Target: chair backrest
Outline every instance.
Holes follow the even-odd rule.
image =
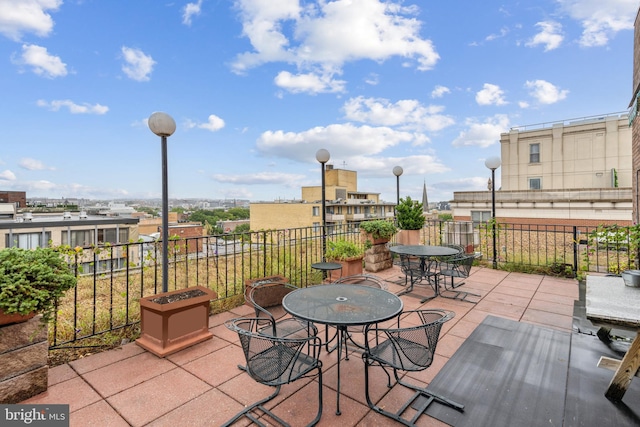
[[[401,269],[404,273],[409,275],[414,274],[422,274],[422,267],[419,259],[413,256],[405,254],[400,254],[400,263]]]
[[[387,288],[386,284],[379,278],[375,276],[366,274],[357,274],[355,275],[347,276],[340,278],[333,283],[353,284],[365,286],[373,287],[386,290]]]
[[[443,270],[453,270],[457,272],[456,276],[463,277],[468,277],[475,258],[475,254],[470,254],[466,255],[461,255],[447,260],[446,262],[447,266],[440,269],[446,275]]]
[[[320,339],[315,336],[288,338],[282,338],[261,334],[257,332],[261,324],[261,319],[253,318],[237,318],[224,323],[227,328],[238,333],[246,362],[246,370],[253,379],[260,383],[275,386],[291,382],[302,376],[321,365],[319,360],[321,345]]]
[[[376,342],[384,338],[388,339],[387,351],[372,357],[380,360],[396,369],[411,371],[417,371],[425,369],[431,365],[436,349],[441,329],[443,323],[454,317],[455,312],[436,309],[427,309],[425,310],[415,310],[406,312],[410,316],[418,316],[420,324],[416,326],[400,327],[402,320],[398,319],[398,328],[381,328],[369,325],[364,332],[367,334],[366,347],[369,348],[370,339],[369,332],[376,334]],[[370,354],[370,350],[365,350]],[[407,316],[403,316],[404,320]]]
[[[298,288],[286,282],[270,282],[252,287],[246,295],[247,301],[255,309],[256,317],[267,317],[274,321],[278,319],[286,314],[281,307],[282,301],[285,295]]]

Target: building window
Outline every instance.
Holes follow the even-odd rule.
[[[312,215],[315,216],[319,216],[320,214],[320,207],[315,206],[313,207],[312,208]]]
[[[321,231],[321,227],[319,222],[314,222],[313,225],[313,232],[315,233],[319,233]]]
[[[529,178],[529,189],[532,190],[540,190],[541,188],[541,178]]]
[[[529,163],[540,163],[540,145],[541,144],[538,143],[534,144],[530,144],[530,156]]]
[[[491,218],[491,211],[471,211],[471,220],[474,222],[481,222],[483,223],[489,221]]]
[[[24,249],[34,249],[40,247],[47,247],[48,243],[51,238],[51,232],[39,232],[37,233],[25,233],[6,235],[5,247],[14,247]]]
[[[71,231],[62,231],[62,245],[68,245],[74,247],[80,246],[81,247],[87,247],[91,246],[94,242],[93,235],[93,230],[75,230]]]

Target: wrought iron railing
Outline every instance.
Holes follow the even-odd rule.
[[[213,304],[214,310],[223,311],[242,302],[245,280],[281,274],[297,286],[304,287],[322,281],[321,273],[312,269],[311,264],[322,259],[321,227],[295,228],[172,240],[169,246],[169,291],[199,285],[215,290],[219,298]],[[139,321],[139,298],[161,292],[162,275],[160,243],[134,243],[85,249],[71,260],[78,274],[78,286],[60,301],[56,317],[50,327],[50,347],[55,348],[76,345],[86,339],[137,325]],[[575,276],[590,271],[617,273],[634,265],[640,233],[637,227],[593,227],[554,225],[502,224],[498,221],[496,227],[496,242],[499,268]],[[489,261],[493,255],[493,237],[491,224],[480,223],[428,220],[421,232],[421,239],[424,244],[458,244],[479,255],[480,262]],[[357,224],[332,224],[327,230],[327,240],[345,238],[364,246]]]

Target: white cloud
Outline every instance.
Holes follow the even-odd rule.
[[[572,18],[581,22],[583,28],[583,32],[580,40],[580,44],[585,47],[602,46],[607,44],[610,38],[615,36],[619,31],[626,30],[633,30],[633,25],[638,9],[638,2],[635,0],[558,0],[562,7]]]
[[[50,55],[45,47],[38,46],[33,44],[29,45],[26,44],[22,46],[22,54],[20,60],[14,60],[13,62],[20,65],[25,65],[33,67],[33,71],[35,74],[50,78],[67,76],[66,64],[62,62],[60,58],[54,55]]]
[[[151,78],[149,76],[153,70],[153,68],[156,63],[151,56],[147,55],[142,51],[138,49],[126,47],[123,46],[121,49],[125,62],[122,67],[122,71],[130,78],[137,81],[147,81]]]
[[[564,38],[562,34],[562,25],[554,21],[543,21],[536,23],[536,27],[540,27],[540,32],[536,34],[533,38],[526,43],[526,46],[533,47],[540,45],[544,45],[544,51],[549,51],[558,48],[562,42]]]
[[[529,103],[525,101],[519,101],[518,104],[520,108],[525,109],[530,107]]]
[[[500,134],[507,131],[509,126],[509,118],[505,115],[496,115],[487,119],[484,123],[480,123],[472,119],[468,119],[466,123],[468,127],[467,130],[460,132],[459,136],[452,142],[452,146],[477,146],[485,148],[497,143],[500,139]]]
[[[503,105],[507,104],[504,98],[504,91],[497,85],[485,83],[482,90],[478,91],[476,95],[476,102],[480,105]]]
[[[183,11],[183,18],[182,23],[186,25],[190,26],[192,22],[192,17],[200,15],[201,11],[202,0],[198,0],[197,2],[193,3],[188,3],[184,6]]]
[[[49,167],[45,165],[42,161],[36,159],[30,158],[24,158],[20,160],[19,165],[21,168],[32,171],[37,170],[55,170],[55,168]]]
[[[253,51],[241,53],[231,67],[235,72],[242,73],[251,68],[270,62],[283,62],[295,65],[299,75],[315,74],[323,76],[325,81],[333,81],[332,74],[340,74],[344,63],[365,59],[382,62],[396,55],[411,61],[418,70],[428,70],[434,67],[439,57],[431,41],[420,37],[421,22],[416,19],[417,6],[406,7],[393,1],[367,0],[338,0],[327,2],[308,3],[302,8],[297,0],[266,1],[250,0],[239,0],[235,3],[240,7],[244,35],[248,38],[253,47]],[[326,91],[327,85],[319,85],[320,90]],[[317,86],[302,85],[310,90]]]
[[[438,131],[455,123],[451,117],[440,114],[445,108],[441,106],[423,106],[418,100],[402,100],[392,103],[388,99],[356,97],[346,101],[343,107],[346,119],[379,126],[397,127],[402,130]]]
[[[318,75],[313,73],[302,74],[294,75],[286,71],[281,71],[274,80],[276,85],[293,93],[300,93],[305,92],[313,94],[320,93],[325,93],[344,92],[345,81],[339,80],[333,80],[331,74]]]
[[[0,3],[0,33],[11,39],[16,41],[20,40],[21,36],[26,33],[33,33],[41,37],[45,37],[49,35],[53,28],[54,23],[47,11],[56,11],[62,4],[62,0],[2,0]]]
[[[509,29],[505,27],[503,27],[498,34],[491,34],[485,38],[485,41],[491,41],[504,37],[509,33]]]
[[[16,176],[15,175],[12,171],[8,170],[7,170],[0,172],[0,180],[3,181],[14,181],[16,180]]]
[[[566,98],[569,91],[560,89],[556,86],[544,80],[537,80],[533,81],[528,81],[524,84],[526,88],[530,89],[530,95],[542,104],[552,104],[560,101]]]
[[[447,94],[451,92],[449,88],[437,84],[431,93],[431,97],[434,98],[440,98]]]
[[[426,143],[427,139],[425,135],[393,130],[388,127],[355,126],[351,124],[334,124],[325,127],[319,126],[300,132],[268,131],[261,134],[257,141],[257,149],[266,156],[273,156],[291,159],[302,162],[307,162],[311,160],[318,148],[322,147],[329,150],[333,159],[343,159],[360,156],[370,156],[402,143],[411,143],[415,145],[420,145]]]
[[[214,132],[223,128],[224,128],[225,124],[224,120],[217,116],[212,114],[213,115],[209,115],[207,123],[196,123],[192,121],[188,121],[186,124],[187,128],[196,128],[205,129]]]
[[[291,186],[299,188],[299,183],[307,177],[305,175],[276,172],[262,172],[260,173],[238,175],[228,174],[215,174],[211,177],[216,181],[222,183],[229,183],[239,185],[246,185],[267,184],[280,185],[290,183]]]
[[[70,100],[55,100],[53,101],[37,100],[37,106],[47,108],[52,111],[58,111],[64,107],[68,108],[69,112],[73,114],[95,114],[102,115],[107,113],[109,109],[108,107],[99,104],[91,105],[87,103],[83,103],[82,105],[76,103]]]

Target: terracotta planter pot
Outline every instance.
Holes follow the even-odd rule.
[[[342,270],[334,270],[330,271],[330,280],[334,281],[340,278],[357,274],[363,274],[363,257],[359,257],[341,261],[343,260],[331,260],[331,262],[335,262],[342,265]]]
[[[0,325],[6,325],[24,322],[34,317],[36,314],[35,312],[27,315],[23,315],[15,313],[9,314],[5,314],[4,310],[0,309]]]
[[[420,234],[421,230],[400,230],[397,236],[397,243],[401,245],[420,245]]]
[[[362,242],[366,242],[367,240],[371,241],[372,245],[384,244],[388,242],[389,242],[390,238],[373,238],[372,234],[361,231],[361,238]]]
[[[135,341],[138,345],[160,357],[164,357],[190,346],[212,338],[212,334],[208,329],[210,300],[217,298],[217,294],[210,289],[200,286],[158,294],[140,299],[141,321],[141,336]]]

